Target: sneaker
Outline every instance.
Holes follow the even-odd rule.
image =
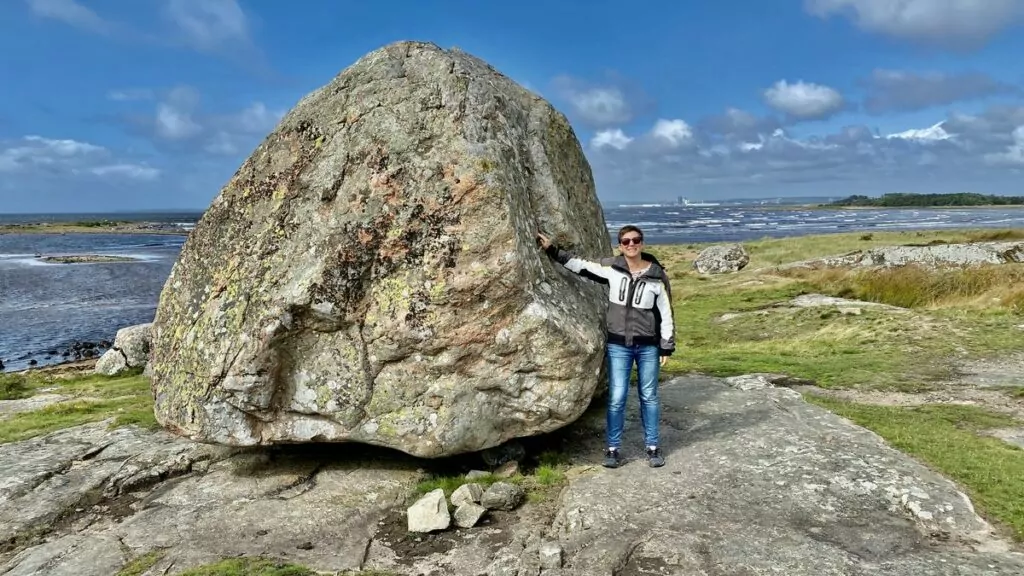
[[[622,463],[622,459],[620,455],[618,450],[614,449],[608,449],[605,453],[604,461],[603,462],[603,466],[609,468],[615,468],[619,467]]]
[[[665,460],[659,448],[654,447],[652,448],[648,448],[646,452],[648,461],[650,467],[660,467],[665,464]]]

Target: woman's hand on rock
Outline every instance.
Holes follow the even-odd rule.
[[[540,232],[537,232],[537,239],[540,244],[540,246],[543,250],[547,250],[551,245],[551,240],[547,236]]]

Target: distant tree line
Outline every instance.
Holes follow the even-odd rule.
[[[904,207],[964,206],[1020,205],[1024,205],[1024,196],[1014,196],[986,195],[974,193],[930,194],[898,193],[890,193],[877,197],[870,197],[862,195],[854,195],[833,202],[828,206]]]

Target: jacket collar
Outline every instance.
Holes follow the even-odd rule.
[[[650,267],[643,275],[643,277],[656,278],[661,278],[663,269],[659,261],[652,255],[645,252],[641,252],[641,259],[646,262],[650,263]],[[620,254],[615,256],[612,263],[612,267],[628,274],[630,273],[628,265],[624,256]]]

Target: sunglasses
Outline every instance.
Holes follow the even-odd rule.
[[[639,237],[632,237],[628,238],[624,238],[620,240],[621,244],[625,246],[634,245],[639,245],[643,243],[643,239]]]

